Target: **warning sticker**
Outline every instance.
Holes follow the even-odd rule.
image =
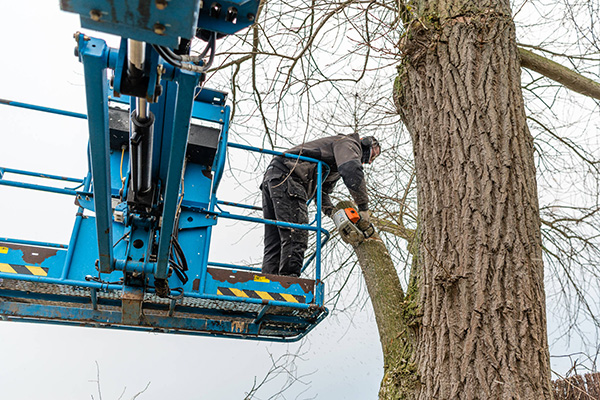
[[[6,247],[1,247],[0,245],[0,254],[7,254],[9,249]]]
[[[255,275],[254,277],[254,281],[259,282],[269,283],[270,281],[269,279],[263,276]]]

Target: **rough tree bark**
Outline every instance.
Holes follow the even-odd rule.
[[[410,20],[401,48],[403,59],[395,89],[396,103],[413,142],[417,181],[421,236],[419,242],[419,302],[423,313],[415,350],[415,362],[420,385],[405,396],[421,399],[551,399],[551,392],[546,323],[541,240],[532,139],[527,128],[520,85],[520,66],[509,2],[449,0],[421,1],[405,15]]]

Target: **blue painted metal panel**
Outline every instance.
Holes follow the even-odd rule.
[[[61,279],[66,279],[70,271],[73,254],[74,249],[80,232],[81,225],[83,217],[84,208],[79,205],[76,215],[75,223],[74,224],[64,265],[62,269],[61,276],[60,274]],[[84,180],[83,189],[88,192],[91,182],[91,173],[89,172]]]
[[[67,251],[63,249],[42,247],[0,242],[0,272],[9,273],[22,274],[40,276],[59,277],[64,264]],[[21,268],[19,267],[36,267],[34,268]]]
[[[186,165],[183,190],[184,192],[184,200],[188,206],[193,206],[199,208],[208,208],[210,201],[210,192],[212,183],[211,174],[206,167],[197,164],[187,163]]]
[[[258,299],[265,301],[293,302],[309,304],[314,302],[314,281],[306,279],[302,279],[256,273],[247,271],[223,270],[213,268],[208,271],[205,289],[206,294],[229,296],[234,295],[240,297]],[[237,289],[231,292],[226,292],[221,289]]]
[[[255,20],[258,7],[260,2],[257,0],[244,1],[236,0],[222,1],[215,2],[209,1],[205,1],[203,7],[200,12],[198,27],[210,31],[218,32],[224,34],[232,34],[245,28],[253,24]]]
[[[95,260],[98,259],[98,242],[96,234],[95,217],[84,217],[81,221],[79,230],[79,234],[74,245],[71,266],[66,279],[72,282],[82,283],[87,281],[85,279],[86,275],[98,276],[98,272],[95,267]],[[121,224],[113,224],[112,231],[112,243],[115,243],[123,236],[125,227]],[[114,270],[111,274],[102,274],[102,279],[107,282],[118,282],[122,276],[122,272]],[[124,240],[115,245],[114,250],[115,254],[124,254],[125,246]]]
[[[225,120],[225,106],[206,102],[195,101],[193,106],[193,110],[192,117],[207,121],[223,124]],[[204,91],[203,89],[201,93]]]
[[[102,0],[61,0],[61,10],[72,12],[80,14],[82,28],[108,33],[123,37],[171,47],[177,47],[179,37],[188,38],[194,37],[198,20],[200,0],[157,1],[153,0],[122,0],[118,1]]]
[[[124,178],[128,177],[129,171],[129,151],[125,150],[123,154],[121,151],[110,150],[109,154],[110,158],[110,165],[111,177],[110,175],[111,195],[117,197],[118,197],[121,189],[123,187],[121,179],[121,170]]]
[[[194,292],[198,294],[198,290],[194,290],[194,281],[200,279],[201,275],[206,270],[206,261],[208,257],[207,250],[205,244],[209,237],[209,227],[181,230],[178,234],[178,242],[184,250],[186,260],[189,270],[186,274],[189,279],[186,284],[181,283],[174,273],[169,280],[170,287],[183,287],[187,295]]]

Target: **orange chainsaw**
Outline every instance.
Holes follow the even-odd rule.
[[[336,227],[343,241],[350,244],[357,244],[370,237],[375,233],[374,226],[370,223],[368,228],[364,231],[358,228],[357,224],[361,219],[359,214],[356,209],[351,207],[339,210],[332,217]]]

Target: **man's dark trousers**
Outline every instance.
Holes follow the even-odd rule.
[[[271,165],[267,171],[261,186],[263,199],[263,214],[265,219],[301,224],[308,224],[307,197],[306,191],[300,183],[295,181],[289,173]],[[308,240],[308,231],[265,224],[264,247],[264,254],[262,272],[272,274],[300,276]]]

